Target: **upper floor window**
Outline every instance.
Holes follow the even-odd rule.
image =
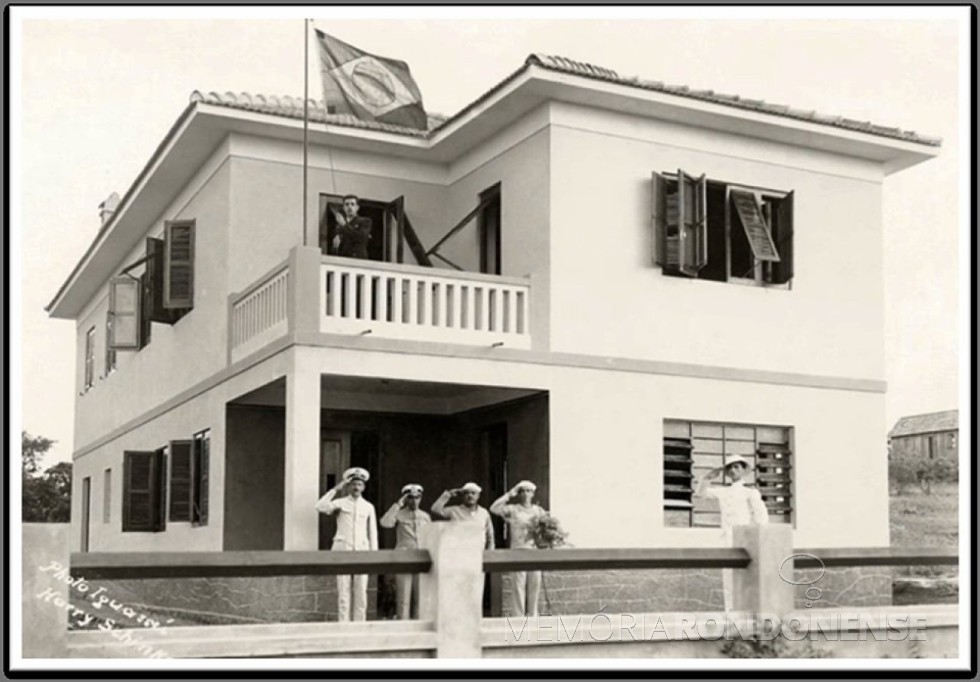
[[[116,369],[117,361],[116,350],[110,345],[109,340],[113,337],[112,332],[113,316],[107,312],[106,323],[106,344],[105,367],[105,372],[106,376]]]
[[[86,331],[85,342],[84,371],[83,390],[89,390],[94,386],[95,356],[95,326]]]
[[[787,285],[793,277],[793,193],[750,187],[692,176],[679,169],[676,175],[653,173],[652,184],[654,225],[656,237],[656,260],[666,274],[699,279],[748,283],[758,285]]]
[[[791,429],[786,427],[673,420],[665,420],[663,446],[664,468],[664,507],[665,525],[669,527],[719,527],[721,521],[718,501],[709,496],[697,497],[693,495],[698,481],[712,469],[725,466],[731,456],[740,455],[752,465],[742,482],[758,489],[768,509],[770,522],[790,522],[792,517],[792,470]],[[723,485],[731,482],[720,477],[717,482]]]
[[[192,309],[194,304],[194,260],[195,220],[167,221],[163,239],[147,238],[145,257],[123,270],[120,276],[112,278],[109,283],[109,308],[107,324],[108,337],[107,346],[109,350],[140,350],[150,342],[153,322],[174,324]],[[144,266],[144,272],[137,277],[129,272],[140,265]]]

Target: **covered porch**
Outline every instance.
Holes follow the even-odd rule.
[[[425,489],[421,507],[427,511],[442,492],[473,480],[484,488],[480,503],[486,507],[519,480],[527,478],[538,483],[538,501],[547,508],[549,492],[549,413],[547,392],[541,390],[321,374],[317,376],[299,375],[290,387],[290,376],[280,377],[225,404],[227,435],[225,461],[223,550],[329,550],[335,527],[332,518],[316,513],[314,502],[335,484],[347,466],[364,466],[372,475],[364,495],[381,516],[398,497],[404,483],[420,483]],[[487,592],[487,614],[498,611],[501,587],[497,583]],[[380,549],[394,548],[395,531],[379,529]],[[495,539],[499,547],[507,547],[506,529],[498,522]],[[384,615],[384,594],[379,594],[376,614]]]

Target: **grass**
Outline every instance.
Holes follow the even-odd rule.
[[[916,547],[949,546],[956,545],[958,541],[958,489],[955,483],[937,483],[932,486],[931,494],[927,494],[915,486],[902,491],[893,491],[890,497],[890,533],[892,546]],[[958,569],[953,566],[914,566],[897,568],[895,572],[894,603],[955,603],[958,595],[957,577]]]

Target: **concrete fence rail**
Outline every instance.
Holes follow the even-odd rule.
[[[531,570],[734,568],[734,614],[772,614],[780,618],[794,612],[794,585],[785,579],[787,568],[804,569],[835,566],[956,565],[960,561],[955,548],[793,548],[791,527],[780,525],[735,527],[733,547],[668,549],[638,548],[622,549],[482,550],[482,526],[465,523],[432,523],[419,551],[294,552],[69,553],[69,527],[61,524],[24,524],[23,657],[28,658],[322,656],[427,657],[508,657],[593,656],[636,657],[716,656],[720,650],[716,641],[695,637],[693,642],[659,638],[557,639],[540,634],[556,626],[566,627],[576,616],[542,616],[531,623],[535,636],[514,635],[526,624],[520,619],[483,618],[481,605],[485,573]],[[388,574],[420,573],[420,619],[416,621],[375,621],[364,623],[283,623],[155,628],[115,631],[68,631],[66,613],[72,608],[69,593],[82,580],[233,576]],[[857,608],[869,617],[863,626],[874,635],[874,642],[842,644],[850,655],[923,655],[922,646],[909,648],[909,642],[879,641],[875,632],[898,629],[912,617],[929,631],[928,656],[955,656],[958,624],[955,604],[950,606]],[[621,618],[666,617],[669,623],[725,618],[725,613],[687,613],[683,614],[601,614]],[[807,613],[838,618],[821,637],[854,631],[854,624],[840,617],[846,610],[815,609]],[[581,614],[578,621],[596,614]]]

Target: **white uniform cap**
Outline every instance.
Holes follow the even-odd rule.
[[[515,487],[518,489],[527,489],[531,491],[536,491],[536,485],[532,482],[528,480],[521,480]]]
[[[366,483],[369,479],[370,475],[368,471],[360,467],[352,467],[345,471],[343,475],[344,481],[348,482],[352,480],[360,480]]]
[[[468,482],[462,486],[461,490],[465,492],[473,491],[477,493],[482,492],[482,488],[474,482]]]
[[[416,484],[405,484],[401,490],[402,494],[421,495],[423,492],[423,486]]]
[[[739,455],[728,456],[724,465],[726,469],[734,464],[742,463],[747,469],[752,469],[751,465],[749,461],[743,457]]]

